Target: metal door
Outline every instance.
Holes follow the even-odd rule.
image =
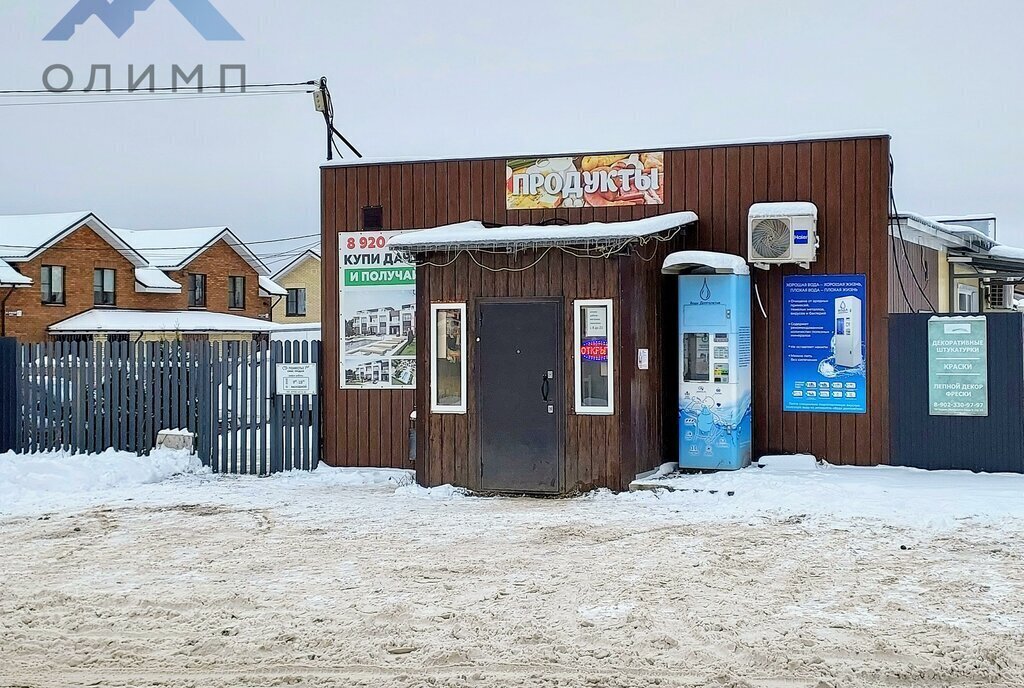
[[[486,491],[525,493],[558,493],[561,488],[563,453],[564,388],[562,358],[563,314],[560,300],[504,300],[480,301],[477,316],[477,396],[481,486]]]

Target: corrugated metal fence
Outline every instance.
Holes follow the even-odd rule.
[[[930,314],[892,314],[889,318],[889,387],[891,422],[891,460],[893,464],[928,469],[958,469],[987,472],[1024,472],[1024,316],[1018,313],[987,313],[989,415],[984,417],[933,416],[929,414],[928,325]]]
[[[279,363],[314,363],[319,370],[320,342],[276,342],[53,342],[18,345],[17,402],[21,417],[16,449],[23,453],[62,451],[73,453],[96,453],[110,448],[144,455],[153,450],[160,430],[186,430],[195,436],[201,462],[218,472],[263,475],[286,470],[316,468],[320,452],[320,395],[277,395],[275,371]]]

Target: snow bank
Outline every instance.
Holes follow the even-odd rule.
[[[349,488],[393,486],[399,487],[415,483],[415,475],[413,471],[408,470],[381,468],[339,468],[320,463],[314,471],[290,471],[273,476],[273,479],[294,484],[307,484],[314,486]]]
[[[866,518],[896,525],[949,527],[960,521],[974,520],[998,526],[1004,519],[1024,519],[1024,474],[977,474],[965,471],[933,471],[891,466],[861,467],[820,464],[812,466],[813,457],[798,456],[767,460],[767,467],[752,466],[739,471],[675,476],[637,481],[642,486],[671,488],[674,492],[639,492],[613,497],[609,494],[597,495],[598,499],[616,498],[657,501],[685,507],[700,519],[739,520],[760,517],[809,517],[833,521]]]
[[[75,455],[54,453],[33,455],[19,455],[11,453],[0,455],[0,512],[9,511],[14,505],[44,501],[55,501],[54,496],[75,495],[118,488],[157,483],[179,474],[200,472],[204,470],[198,458],[185,451],[156,450],[148,457],[139,457],[132,453],[110,450],[96,455]]]

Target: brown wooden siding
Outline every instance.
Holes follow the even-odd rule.
[[[325,447],[325,459],[333,465],[409,467],[405,434],[414,402],[426,418],[424,391],[345,391],[338,385],[338,232],[358,231],[361,207],[380,203],[385,209],[385,229],[415,229],[474,219],[504,224],[537,223],[556,216],[571,223],[623,220],[692,209],[700,217],[695,247],[746,256],[746,215],[752,202],[809,200],[818,206],[821,249],[811,273],[863,273],[867,275],[868,413],[863,415],[788,413],[782,412],[782,276],[804,272],[793,265],[753,274],[769,318],[764,319],[755,304],[753,342],[754,449],[757,454],[806,451],[838,464],[874,464],[888,461],[887,326],[890,299],[887,212],[889,138],[866,138],[666,150],[666,203],[658,206],[506,211],[504,159],[351,165],[323,168],[324,271]],[[462,278],[481,281],[481,287],[498,295],[525,292],[522,277],[473,271]],[[580,421],[571,420],[565,429],[587,450],[603,437]],[[545,276],[534,275],[534,280],[562,280],[563,294],[578,288],[552,256]],[[420,270],[418,285],[433,294],[457,290],[460,285],[441,285],[433,270]],[[438,420],[445,436],[454,438],[463,429],[450,417]],[[426,332],[427,314],[421,308],[416,316],[420,334]],[[443,451],[440,438],[430,433],[434,451]],[[654,429],[639,425],[638,435],[653,435]],[[635,440],[620,433],[613,438],[620,443]],[[443,473],[457,476],[454,465]],[[617,469],[628,472],[634,468],[625,464]],[[646,462],[650,465],[663,457],[651,457]],[[625,274],[623,283],[638,276]],[[649,270],[659,271],[653,260]]]
[[[938,308],[940,299],[939,286],[939,254],[937,250],[892,237],[889,246],[888,278],[889,282],[889,313],[905,313],[928,312]]]

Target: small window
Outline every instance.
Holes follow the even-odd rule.
[[[98,268],[94,270],[94,305],[101,306],[112,306],[116,305],[116,273],[115,269]]]
[[[431,410],[435,413],[466,413],[467,379],[466,357],[465,304],[431,304]]]
[[[957,297],[956,312],[961,313],[975,313],[979,312],[979,292],[978,288],[968,285],[960,284],[957,287]]]
[[[614,325],[611,299],[599,300],[578,300],[574,302],[575,398],[575,411],[579,414],[614,414],[614,364],[613,335]]]
[[[287,290],[286,311],[286,317],[301,317],[306,316],[307,312],[306,307],[306,289],[302,288],[290,288]]]
[[[207,276],[204,274],[189,274],[189,290],[188,295],[190,308],[201,308],[206,307],[207,303],[206,292]]]
[[[230,276],[228,279],[228,305],[230,309],[244,309],[245,305],[246,277]]]
[[[383,207],[379,206],[367,206],[362,209],[363,221],[363,230],[379,230],[383,229]]]
[[[41,269],[41,303],[47,305],[65,305],[65,295],[64,278],[65,268],[62,266],[54,266],[44,265]]]

